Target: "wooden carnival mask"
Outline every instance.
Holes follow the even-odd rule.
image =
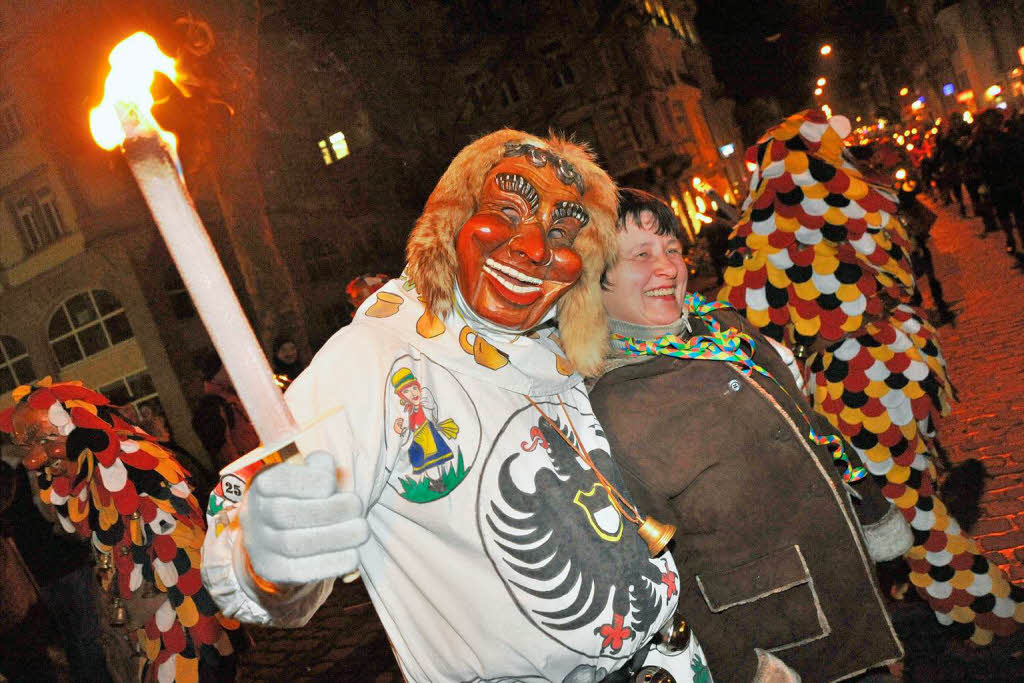
[[[546,150],[528,145],[509,145],[504,158],[487,175],[481,190],[477,212],[463,225],[456,238],[459,288],[470,307],[479,315],[506,328],[527,331],[541,322],[560,296],[578,280],[582,271],[582,260],[573,247],[573,241],[590,219],[581,201],[585,188],[579,175],[569,163]]]

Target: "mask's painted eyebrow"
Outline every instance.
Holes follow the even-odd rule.
[[[568,217],[573,217],[579,220],[581,227],[586,225],[589,221],[589,216],[583,206],[577,202],[567,201],[562,201],[557,204],[552,215],[553,220],[557,220]]]
[[[538,192],[530,182],[523,176],[516,174],[501,173],[495,177],[495,182],[501,190],[519,195],[530,205],[532,211],[538,211],[540,198]]]

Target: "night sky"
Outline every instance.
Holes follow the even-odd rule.
[[[887,17],[884,0],[701,0],[698,4],[697,25],[702,39],[711,55],[716,75],[724,83],[727,95],[736,99],[740,107],[753,98],[776,97],[786,114],[809,105],[813,81],[821,74],[838,73],[841,61],[862,61],[868,58],[861,46],[864,32],[880,30],[892,22]],[[827,59],[820,56],[817,50],[826,42],[834,46],[833,55]]]

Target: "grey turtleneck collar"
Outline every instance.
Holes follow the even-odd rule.
[[[654,341],[667,334],[680,334],[691,331],[690,323],[686,311],[679,319],[669,324],[661,326],[646,326],[622,321],[609,318],[609,329],[612,334],[611,343],[613,357],[626,357],[624,340],[616,338],[614,334],[640,341]]]

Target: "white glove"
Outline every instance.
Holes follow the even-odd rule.
[[[240,509],[242,540],[253,568],[259,576],[276,584],[302,584],[346,574],[357,568],[359,560],[356,548],[368,540],[369,532],[361,498],[356,493],[339,491],[334,460],[330,453],[315,450],[301,463],[286,462],[264,469],[254,477]]]

